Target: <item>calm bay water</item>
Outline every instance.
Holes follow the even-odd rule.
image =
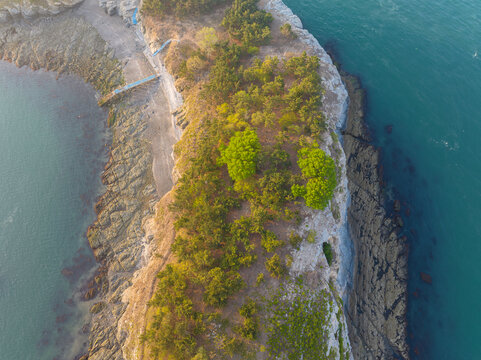
[[[94,270],[94,261],[85,236],[86,228],[94,219],[93,203],[100,190],[100,174],[106,158],[106,144],[105,113],[97,107],[94,91],[80,80],[67,77],[57,81],[54,74],[20,69],[8,63],[0,62],[0,294],[0,360],[18,360],[68,359],[76,356],[86,338],[80,335],[89,304],[79,302],[80,277]]]
[[[481,359],[481,314],[479,310],[481,290],[481,267],[478,262],[481,251],[481,9],[479,1],[471,0],[456,1],[404,0],[284,0],[322,44],[335,49],[339,60],[348,72],[359,74],[368,93],[368,122],[376,137],[376,143],[383,147],[385,173],[390,193],[404,202],[405,232],[410,241],[409,324],[410,340],[414,359]],[[432,285],[423,283],[420,278],[421,271],[432,275]],[[391,124],[393,131],[389,135],[385,128]]]

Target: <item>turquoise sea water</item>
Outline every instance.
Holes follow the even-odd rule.
[[[57,81],[54,74],[17,68],[11,64],[0,62],[0,309],[0,360],[14,360],[73,359],[86,339],[81,335],[85,312],[89,304],[79,302],[80,275],[87,274],[94,268],[94,262],[85,237],[86,228],[94,219],[93,203],[100,189],[100,174],[106,158],[105,144],[107,132],[104,126],[106,116],[97,106],[93,90],[79,80],[64,77]]]
[[[406,234],[410,241],[409,334],[413,359],[481,359],[481,268],[479,261],[481,245],[481,4],[475,0],[448,1],[444,0],[284,0],[302,20],[305,26],[319,39],[320,43],[334,49],[339,60],[347,71],[360,75],[368,94],[368,122],[375,135],[376,143],[383,147],[384,170],[389,190],[394,197],[402,200]],[[432,285],[423,283],[420,278],[421,271],[432,275]],[[385,128],[392,125],[391,135]]]

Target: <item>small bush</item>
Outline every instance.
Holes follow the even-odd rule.
[[[281,34],[288,38],[295,39],[297,36],[292,30],[291,24],[287,23],[284,23],[280,28]]]
[[[268,230],[262,233],[261,244],[263,248],[264,248],[267,253],[272,252],[276,249],[282,245],[282,241],[278,239],[276,235],[272,231]]]
[[[274,254],[270,259],[266,260],[265,264],[266,268],[270,274],[271,276],[279,278],[286,274],[286,269],[284,263],[283,265],[280,258],[278,254]]]
[[[209,360],[209,358],[206,351],[203,347],[200,347],[197,353],[192,359],[193,360]]]
[[[259,273],[256,279],[256,286],[259,286],[264,280],[264,273]]]
[[[218,39],[217,34],[214,28],[208,27],[204,27],[196,33],[196,41],[200,48],[207,53],[209,53],[214,49],[214,45],[218,42]]]
[[[268,315],[265,326],[267,337],[267,359],[332,359],[337,358],[329,347],[328,341],[330,312],[329,311],[329,295],[325,290],[315,291],[306,288],[302,285],[292,284],[289,291],[281,287],[267,302]]]
[[[289,254],[288,253],[285,257],[285,258],[286,267],[290,268],[293,262],[293,257]]]
[[[331,266],[333,258],[332,247],[330,243],[326,242],[324,242],[323,245],[323,251],[329,266]]]
[[[258,327],[259,329],[256,313],[257,315],[257,305],[252,299],[248,298],[245,304],[240,307],[239,313],[244,319],[243,325],[240,329],[240,333],[244,338],[248,339],[253,340],[257,337],[258,333]]]
[[[306,240],[310,243],[312,244],[315,243],[315,238],[317,234],[316,233],[314,230],[310,230],[308,233]]]
[[[302,237],[298,234],[293,232],[292,231],[289,238],[289,242],[294,249],[298,250],[302,241]]]

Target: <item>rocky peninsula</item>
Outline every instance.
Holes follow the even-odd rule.
[[[45,17],[59,10],[57,3],[47,10],[13,10],[4,6],[0,12],[5,22],[0,23],[0,58],[22,66],[78,75],[104,94],[121,84],[152,74],[155,70],[144,55],[144,51],[152,52],[168,39],[178,39],[178,46],[172,46],[158,65],[162,75],[161,80],[111,103],[109,121],[112,132],[110,158],[102,177],[105,190],[96,207],[98,218],[88,231],[88,239],[100,266],[85,295],[86,300],[92,302],[89,347],[82,359],[149,359],[149,352],[140,339],[153,315],[148,305],[155,291],[157,273],[175,260],[170,250],[175,237],[174,218],[168,209],[173,200],[172,187],[185,170],[182,166],[183,152],[178,152],[174,164],[173,147],[185,127],[185,134],[195,131],[194,125],[184,120],[193,109],[181,108],[183,84],[172,77],[166,70],[173,71],[172,61],[180,44],[192,42],[196,32],[206,26],[214,26],[226,9],[221,7],[213,14],[181,23],[172,18],[159,23],[144,15],[140,28],[127,27],[133,7],[123,4],[123,19],[108,16],[93,0],[86,1],[58,15]],[[292,259],[288,277],[292,279],[304,274],[310,288],[327,291],[331,299],[327,344],[340,358],[371,359],[407,358],[405,318],[406,300],[406,259],[403,239],[396,236],[399,220],[388,217],[384,208],[379,173],[379,153],[369,142],[368,132],[362,122],[363,96],[358,84],[351,77],[342,79],[330,58],[311,34],[302,28],[302,22],[279,0],[261,0],[258,5],[273,15],[271,43],[259,48],[259,58],[306,53],[320,58],[319,70],[323,88],[322,108],[329,131],[322,136],[321,148],[335,159],[339,170],[339,181],[330,207],[322,211],[302,207],[299,224],[281,230],[286,235],[293,232],[313,241],[303,241],[299,248],[284,254]],[[350,239],[347,235],[347,222],[356,249],[353,289],[349,292]],[[278,30],[287,22],[296,36],[286,41]],[[331,265],[323,255],[323,243],[331,243],[334,255]],[[100,4],[112,14],[122,5],[112,1]],[[340,295],[348,293],[349,299],[346,322]],[[344,135],[344,151],[337,137],[344,125],[347,113],[348,120]],[[267,279],[267,285],[275,287],[279,282]],[[256,357],[265,358],[260,351]]]

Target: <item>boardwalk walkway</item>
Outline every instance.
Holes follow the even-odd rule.
[[[133,82],[115,90],[103,97],[98,102],[99,106],[103,106],[105,104],[114,97],[124,92],[139,86],[147,83],[160,77],[157,73],[146,78]]]
[[[142,85],[159,78],[160,77],[158,64],[156,62],[154,57],[168,45],[172,42],[172,39],[168,40],[153,54],[146,48],[143,53],[153,68],[156,74],[149,76],[145,78],[128,84],[120,88],[116,89],[110,93],[102,97],[98,102],[99,106],[102,106],[112,99],[116,96],[124,92],[132,89]]]

